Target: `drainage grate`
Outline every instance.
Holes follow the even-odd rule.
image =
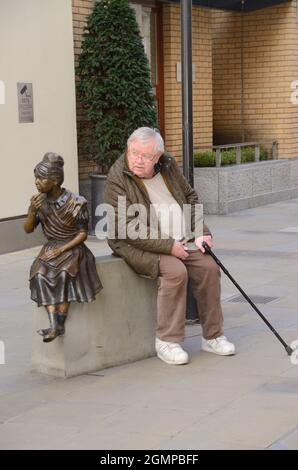
[[[256,304],[266,304],[273,301],[278,299],[278,297],[265,296],[257,295],[249,295],[250,299]],[[227,301],[227,302],[234,303],[243,303],[248,301],[241,295],[237,295],[239,296],[234,297]]]

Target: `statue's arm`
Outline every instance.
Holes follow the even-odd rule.
[[[81,230],[76,236],[76,237],[61,247],[63,253],[64,252],[70,250],[78,245],[79,245],[84,242],[87,238],[88,236],[88,232],[84,230]]]
[[[37,213],[43,202],[43,197],[39,194],[35,195],[31,198],[31,203],[29,207],[26,219],[24,223],[24,229],[26,233],[30,233],[34,231],[34,230],[38,224],[38,218]]]

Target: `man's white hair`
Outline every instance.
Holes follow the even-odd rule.
[[[157,152],[164,153],[165,150],[163,138],[162,137],[157,129],[155,129],[147,127],[141,127],[137,129],[130,135],[130,136],[127,141],[128,148],[133,141],[138,141],[144,144],[145,144],[154,139],[156,144],[155,147],[155,151]]]

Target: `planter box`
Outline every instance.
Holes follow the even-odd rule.
[[[274,160],[215,168],[194,168],[194,186],[199,196],[200,201],[204,206],[204,212],[207,214],[226,214],[244,209],[251,208],[298,197],[298,159],[289,159],[285,160]]]
[[[91,235],[95,235],[95,226],[99,219],[95,214],[96,207],[100,204],[104,202],[104,192],[107,175],[95,174],[90,174],[89,179],[85,180],[81,180],[79,187],[80,194],[86,198],[88,202],[89,218],[89,232]]]

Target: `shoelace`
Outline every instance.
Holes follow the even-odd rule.
[[[220,336],[220,337],[212,339],[213,340],[208,340],[210,341],[214,341],[218,344],[224,341],[225,343],[227,340],[228,339],[224,336]]]
[[[168,349],[174,350],[175,349],[180,349],[179,345],[178,345],[174,343],[170,343],[166,344],[159,344],[158,348],[159,350],[164,351]]]

